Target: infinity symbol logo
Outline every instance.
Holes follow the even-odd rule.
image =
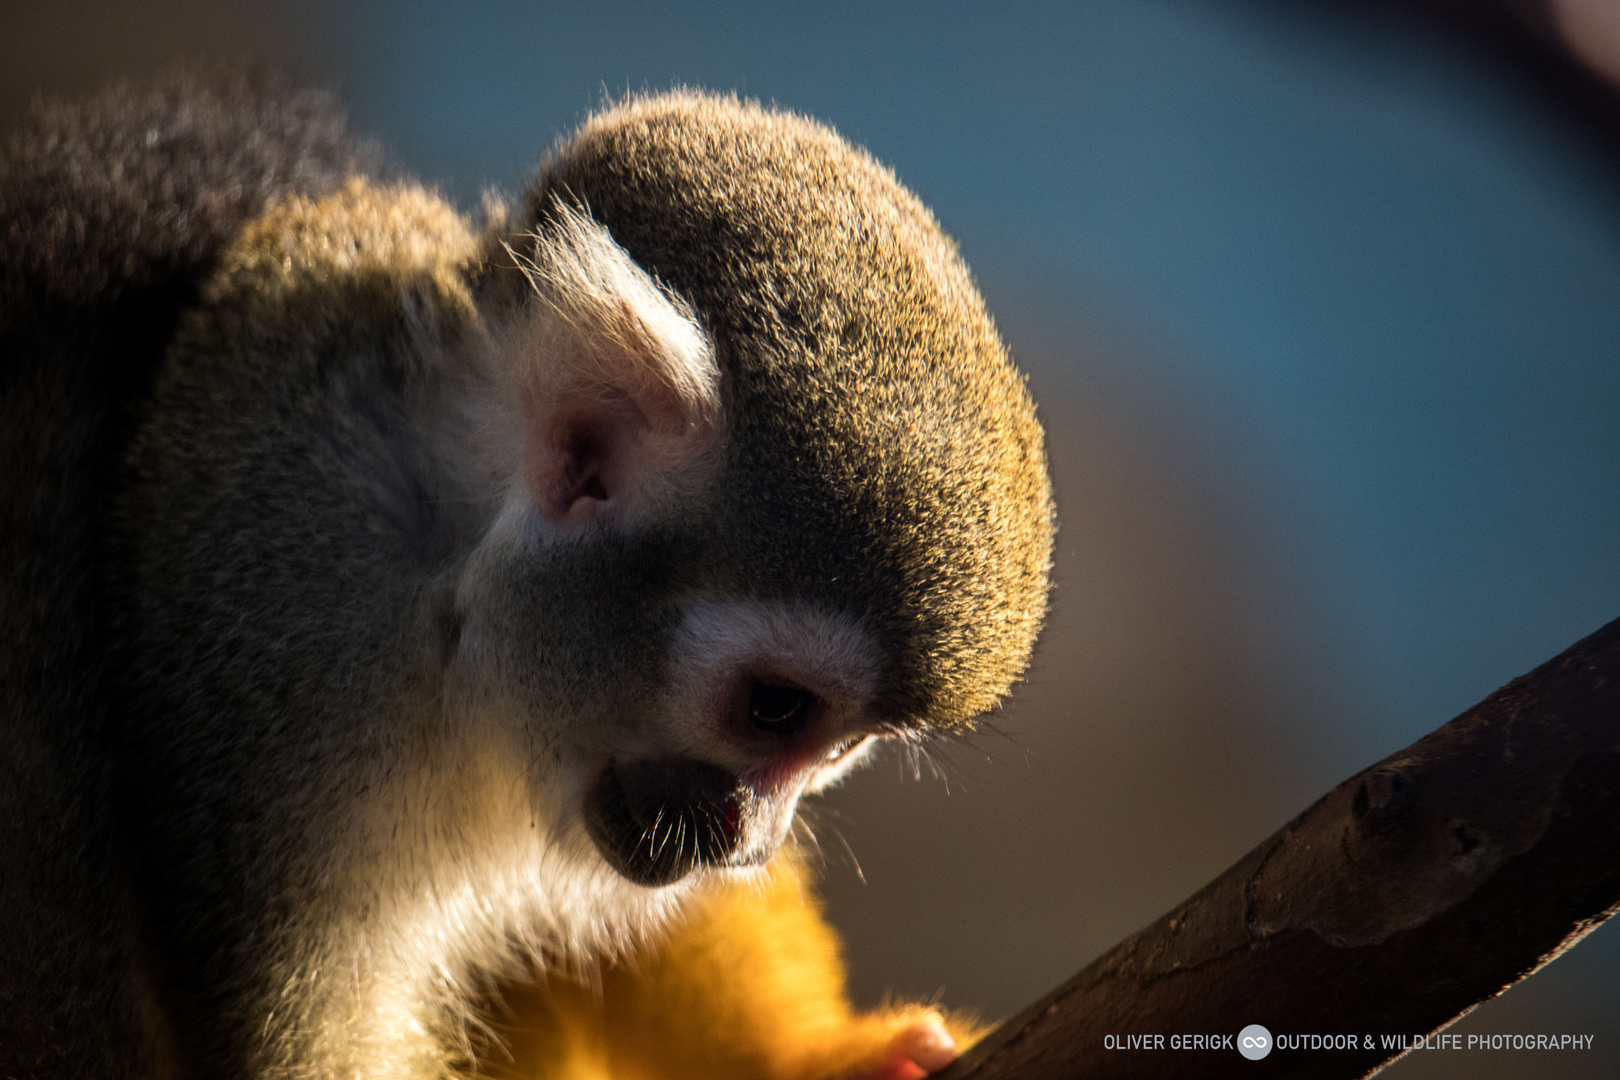
[[[1273,1048],[1272,1035],[1263,1025],[1251,1024],[1242,1029],[1238,1036],[1238,1048],[1241,1055],[1247,1059],[1258,1060],[1267,1056]]]

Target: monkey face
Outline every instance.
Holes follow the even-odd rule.
[[[856,623],[805,604],[690,602],[674,637],[670,687],[652,727],[656,741],[674,752],[669,756],[615,756],[599,769],[584,798],[583,815],[588,832],[603,857],[624,876],[643,885],[668,885],[700,867],[747,867],[765,864],[788,835],[800,796],[831,784],[862,758],[875,740],[870,714],[878,658],[869,638]]]
[[[559,837],[579,826],[607,867],[639,886],[669,886],[702,869],[724,872],[764,866],[790,834],[798,800],[840,779],[892,727],[876,717],[882,655],[875,640],[858,619],[812,602],[708,598],[685,583],[678,567],[653,554],[638,554],[642,545],[678,557],[682,546],[658,529],[630,539],[599,530],[586,539],[489,551],[488,587],[469,594],[461,654],[505,707],[482,711],[510,718],[516,759],[534,762],[528,777],[541,814]]]
[[[893,729],[875,714],[883,658],[876,641],[859,619],[814,602],[713,597],[713,590],[695,588],[682,570],[697,561],[670,533],[652,527],[633,538],[598,529],[576,540],[491,545],[479,588],[466,593],[461,655],[499,707],[477,710],[483,717],[506,716],[515,759],[533,761],[528,776],[540,814],[562,836],[580,824],[593,849],[618,874],[643,887],[671,885],[699,869],[738,870],[764,865],[788,837],[799,799],[834,782],[863,758],[880,736]]]

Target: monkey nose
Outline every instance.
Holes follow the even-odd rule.
[[[610,764],[601,771],[585,796],[584,817],[587,831],[605,860],[628,880],[650,887],[672,884],[700,866],[725,864],[738,854],[751,820],[758,815],[758,798],[731,773],[715,765],[691,759],[675,758]]]

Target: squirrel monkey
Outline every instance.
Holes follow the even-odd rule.
[[[963,730],[1021,675],[1045,609],[1054,518],[1041,434],[1030,399],[951,240],[893,174],[824,126],[787,112],[696,91],[633,98],[597,113],[548,157],[520,203],[477,228],[429,190],[386,180],[316,97],[186,83],[38,114],[0,167],[0,330],[6,520],[0,624],[8,760],[0,764],[0,814],[16,823],[1,843],[0,1074],[22,1077],[434,1077],[471,1072],[538,1077],[856,1077],[916,1080],[954,1056],[942,1017],[920,1005],[857,1016],[845,1001],[836,944],[784,850],[800,798],[831,785],[878,745]]]

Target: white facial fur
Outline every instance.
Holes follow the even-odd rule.
[[[853,618],[803,601],[694,601],[686,607],[672,650],[676,709],[670,723],[676,747],[732,769],[745,778],[766,786],[780,782],[783,762],[760,762],[755,753],[725,748],[738,697],[753,679],[791,683],[813,692],[824,708],[815,722],[807,752],[827,750],[849,739],[876,733],[867,715],[880,678],[881,654],[868,632]],[[806,791],[820,790],[844,774],[849,766],[847,755],[838,762],[818,765],[805,778]]]

